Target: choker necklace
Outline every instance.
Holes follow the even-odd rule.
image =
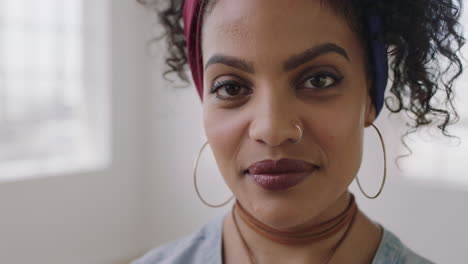
[[[353,194],[346,209],[336,217],[314,226],[305,228],[299,228],[289,231],[283,231],[277,230],[266,225],[257,220],[244,209],[237,200],[232,210],[232,215],[235,227],[241,239],[244,248],[252,264],[256,263],[250,248],[244,238],[238,225],[236,214],[237,213],[246,224],[257,233],[272,241],[285,245],[303,245],[324,240],[332,236],[340,231],[344,228],[346,229],[342,236],[332,249],[324,263],[328,263],[333,256],[335,252],[347,236],[351,228],[358,210],[357,207]]]

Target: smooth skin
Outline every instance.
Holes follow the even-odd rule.
[[[356,34],[350,28],[346,21],[318,0],[220,0],[205,17],[202,30],[202,49],[204,70],[204,90],[203,113],[205,131],[220,171],[230,189],[246,210],[256,218],[266,224],[277,229],[286,230],[301,226],[310,226],[334,217],[345,209],[350,197],[348,188],[361,166],[364,130],[374,121],[375,111],[369,92],[372,83],[365,71],[366,52]],[[289,247],[269,241],[251,230],[240,220],[240,228],[259,263],[321,263],[342,233],[336,235],[325,241],[300,247]],[[260,187],[244,172],[252,163],[268,159],[277,160],[283,158],[304,160],[320,167],[298,185],[284,191],[268,191]],[[381,238],[381,228],[359,212],[352,230],[330,263],[371,263]],[[223,253],[224,263],[249,263],[230,215],[225,219],[223,233]],[[301,125],[303,136],[299,144],[292,144],[298,137],[299,132],[295,124]]]

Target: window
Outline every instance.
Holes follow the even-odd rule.
[[[107,10],[106,1],[60,0],[43,0],[39,1],[17,0],[0,0],[0,181],[70,172],[78,170],[89,169],[105,166],[109,159],[109,140],[108,77],[109,67],[107,55]]]

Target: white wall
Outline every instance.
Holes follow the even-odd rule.
[[[148,80],[148,58],[144,48],[149,35],[150,21],[150,12],[131,0],[111,0],[112,47],[110,51],[112,56],[112,87],[111,91],[113,112],[113,162],[110,168],[104,170],[8,183],[0,183],[0,263],[19,264],[33,263],[44,264],[113,264],[128,263],[130,259],[143,253],[144,249],[148,247],[147,222],[148,201],[144,200],[146,187],[148,183],[147,140],[150,136],[147,127],[151,117],[147,115],[149,85]]]

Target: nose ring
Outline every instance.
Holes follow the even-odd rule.
[[[302,139],[303,133],[301,127],[297,124],[294,125],[298,128],[299,132],[299,137],[295,142],[294,140],[293,144],[298,144]]]

